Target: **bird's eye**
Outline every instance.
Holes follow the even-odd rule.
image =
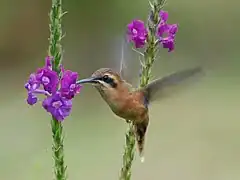
[[[105,75],[102,77],[103,81],[106,81],[110,78],[106,75]]]
[[[114,79],[108,76],[109,75],[105,75],[102,77],[102,81],[103,81],[108,84],[112,86],[112,87],[116,87],[117,85],[114,80]]]

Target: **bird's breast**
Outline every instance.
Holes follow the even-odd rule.
[[[123,95],[113,96],[109,99],[108,98],[108,103],[113,112],[117,115],[125,119],[132,120],[139,120],[137,121],[143,120],[148,113],[148,111],[145,105],[144,104],[144,99],[142,95],[137,93],[127,93]]]

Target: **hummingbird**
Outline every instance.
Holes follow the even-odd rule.
[[[149,105],[157,98],[157,94],[166,87],[173,86],[202,71],[202,67],[193,68],[184,70],[173,73],[161,78],[154,80],[144,87],[140,88],[134,88],[130,83],[123,79],[123,74],[121,70],[117,72],[110,68],[101,68],[97,70],[88,78],[79,80],[77,83],[82,84],[88,83],[94,86],[108,105],[114,114],[127,121],[133,122],[137,145],[141,161],[144,159],[143,154],[145,138],[146,133],[149,123]]]

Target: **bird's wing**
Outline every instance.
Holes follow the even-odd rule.
[[[114,64],[114,68],[113,69],[117,71],[120,75],[122,79],[123,79],[127,82],[133,85],[133,86],[137,86],[138,78],[139,72],[138,74],[139,69],[139,65],[135,65],[140,63],[139,62],[137,58],[139,57],[137,56],[136,58],[136,54],[129,46],[129,44],[126,39],[122,36],[119,36],[114,39],[114,47],[113,45],[114,50],[114,54],[113,61],[109,63],[112,64]]]
[[[122,41],[121,53],[120,68],[119,72],[122,78],[125,79],[124,75],[125,77],[126,75],[126,65],[124,57],[124,53],[125,47],[124,49],[125,45],[124,41]]]
[[[145,87],[141,89],[140,90],[144,92],[146,100],[150,103],[151,102],[159,98],[160,96],[157,95],[161,95],[166,88],[167,92],[172,91],[168,88],[171,88],[176,89],[177,85],[181,84],[186,80],[191,77],[198,74],[203,74],[202,68],[198,67],[196,68],[194,68],[176,72],[162,78],[154,80]]]

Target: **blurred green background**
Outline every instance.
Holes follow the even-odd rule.
[[[240,87],[239,30],[240,26],[239,21],[240,14],[239,9],[240,2],[219,0],[204,0],[200,1],[186,0],[169,0],[165,9],[170,13],[169,22],[179,24],[175,53],[168,54],[165,49],[156,63],[153,71],[155,76],[161,76],[176,70],[199,65],[205,68],[206,76],[199,81],[180,91],[151,105],[151,123],[148,131],[145,152],[146,163],[141,164],[137,155],[133,168],[133,180],[240,180],[240,143],[239,139],[240,127]],[[0,152],[0,179],[9,180],[41,180],[52,179],[52,174],[50,116],[39,105],[30,108],[25,102],[26,92],[23,86],[31,72],[43,65],[48,46],[48,17],[51,1],[43,0],[1,0],[0,13],[0,61],[1,75],[0,112],[1,116],[0,139],[1,145]],[[121,38],[126,29],[126,25],[134,18],[146,19],[148,11],[148,0],[101,0],[66,0],[63,7],[69,12],[64,19],[64,29],[66,36],[63,41],[64,51],[64,64],[66,68],[79,72],[81,78],[88,76],[99,67],[115,67],[121,57]],[[114,115],[100,97],[94,88],[87,85],[75,99],[72,115],[64,122],[66,135],[65,144],[65,154],[68,167],[69,179],[110,180],[117,179],[121,165],[124,142],[124,136],[127,126],[124,122]],[[133,74],[137,74],[139,65],[137,55],[129,53],[125,56],[131,66]]]

